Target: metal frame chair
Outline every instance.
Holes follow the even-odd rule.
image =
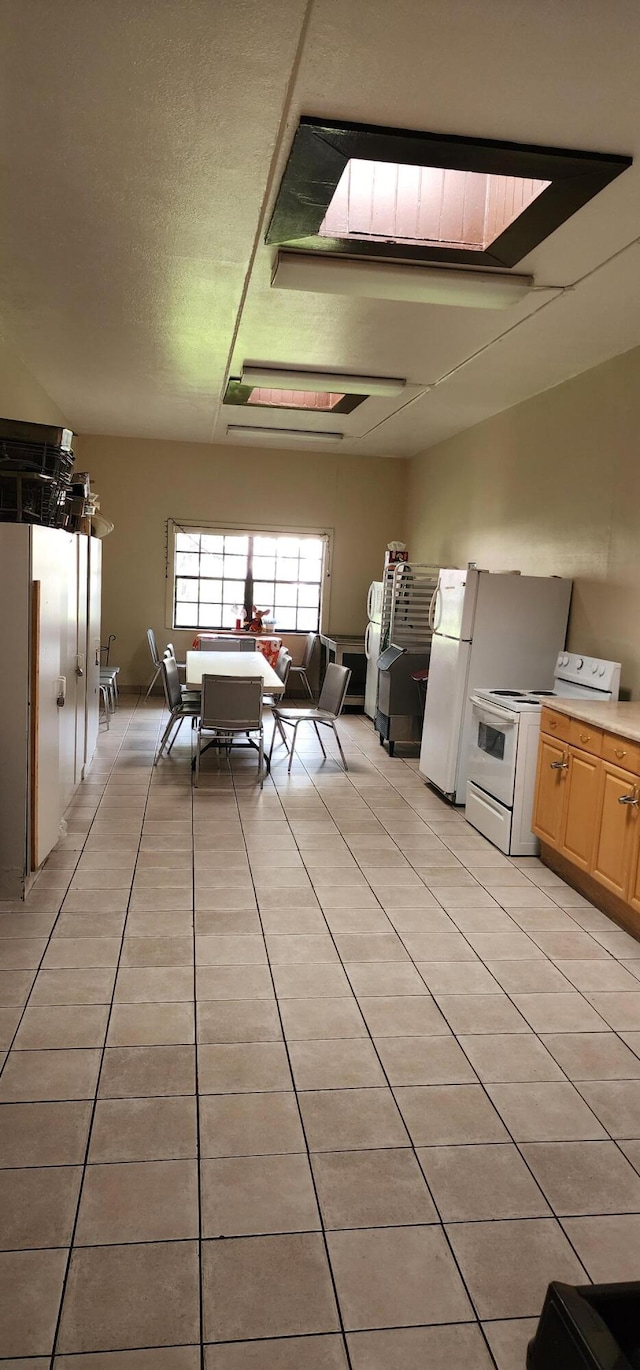
[[[175,731],[167,750],[167,756],[170,752],[185,718],[196,719],[200,712],[200,693],[183,691],[179,681],[177,663],[172,655],[166,654],[161,663],[161,672],[167,707],[170,715],[154,759],[154,767],[159,759],[174,727]]]
[[[263,695],[263,703],[274,709],[286,692],[288,679],[292,665],[292,658],[287,648],[283,646],[279,650],[277,661],[274,669],[284,686],[283,696],[269,694]],[[274,723],[280,733],[283,741],[288,751],[288,744],[282,724],[274,716]]]
[[[309,697],[313,700],[314,696],[309,682],[307,672],[312,659],[316,643],[318,639],[318,634],[314,632],[310,632],[307,636],[302,662],[297,665],[292,663],[291,670],[291,674],[300,677],[306,688]]]
[[[344,769],[349,770],[335,724],[342,710],[351,675],[351,669],[332,663],[328,665],[317,708],[313,709],[282,709],[276,705],[272,710],[275,725],[272,736],[269,757],[270,764],[277,727],[281,733],[283,723],[293,727],[293,734],[289,757],[288,773],[291,769],[299,724],[306,722],[313,724],[325,760],[326,754],[319,730],[320,724],[330,727],[334,734]]]
[[[208,675],[202,677],[202,693],[197,738],[195,764],[193,771],[193,784],[198,787],[202,750],[202,731],[211,731],[216,735],[208,745],[223,746],[229,754],[235,734],[241,733],[248,736],[252,732],[259,733],[258,755],[260,786],[262,790],[264,775],[264,739],[262,715],[262,700],[263,684],[262,677],[243,677]]]

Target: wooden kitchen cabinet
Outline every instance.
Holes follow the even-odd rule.
[[[569,748],[554,738],[543,733],[540,738],[533,823],[532,827],[535,834],[544,842],[553,847],[560,848],[563,830],[567,773],[569,766]]]
[[[596,821],[597,831],[591,875],[620,899],[625,899],[630,882],[632,860],[638,832],[637,812],[638,782],[631,774],[602,761],[600,768],[599,800]]]
[[[569,747],[569,768],[566,774],[564,804],[564,815],[561,833],[560,851],[569,860],[585,871],[590,870],[593,856],[600,781],[601,764],[597,758],[582,751]]]
[[[542,859],[598,906],[640,937],[640,742],[544,708],[540,735],[533,829],[541,842]],[[555,724],[553,732],[544,731],[546,724]]]

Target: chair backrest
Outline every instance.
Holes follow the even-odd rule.
[[[182,697],[177,665],[175,657],[169,653],[168,647],[161,664],[161,669],[166,702],[171,711],[181,703]]]
[[[305,672],[310,665],[318,636],[318,633],[310,632],[307,637],[304,654],[301,664]]]
[[[341,713],[351,676],[351,669],[331,662],[327,668],[318,703],[318,710],[331,714],[336,718]]]
[[[286,685],[287,683],[292,663],[292,658],[290,653],[285,647],[281,647],[279,651],[275,669],[276,673],[283,684]]]
[[[240,651],[246,652],[255,651],[257,650],[257,642],[255,637],[248,636],[246,637],[235,640],[238,646]]]
[[[148,643],[153,663],[156,668],[160,665],[160,661],[154,630],[151,628],[147,628],[147,635]]]
[[[201,649],[207,652],[228,652],[241,651],[243,648],[242,640],[235,638],[230,638],[226,639],[214,639],[206,643]]]
[[[262,677],[243,677],[208,675],[202,677],[201,719],[203,728],[217,728],[230,731],[236,730],[243,731],[260,727],[262,716],[262,702],[263,684]]]

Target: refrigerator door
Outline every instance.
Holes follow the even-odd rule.
[[[443,636],[470,640],[473,634],[473,623],[479,575],[478,571],[465,569],[441,569],[432,612],[433,630]]]
[[[380,654],[381,638],[381,623],[370,621],[365,632],[365,653],[367,660],[364,711],[369,718],[375,719],[377,707],[378,689],[378,671],[377,662]]]
[[[467,681],[471,647],[468,642],[437,634],[433,636],[419,767],[420,774],[447,795],[453,795],[456,790],[460,736],[468,689]]]
[[[367,602],[367,616],[370,621],[377,622],[381,622],[382,611],[383,591],[384,587],[382,581],[373,581],[369,588]]]

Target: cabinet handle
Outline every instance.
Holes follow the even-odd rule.
[[[561,770],[568,769],[569,763],[567,759],[563,759],[562,761],[557,761],[550,763],[550,768],[556,770]]]
[[[549,720],[549,725],[550,729],[556,729],[558,725],[556,720]]]
[[[580,733],[580,739],[582,742],[586,742],[590,740],[591,735],[587,733],[586,734],[582,733],[581,735]]]
[[[615,755],[620,758],[623,758],[627,753],[626,749],[615,748]]]
[[[618,797],[618,802],[623,805],[632,806],[638,806],[638,794],[637,787],[634,786],[630,794],[625,795]]]

